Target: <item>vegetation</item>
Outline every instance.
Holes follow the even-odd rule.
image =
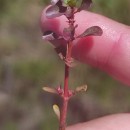
[[[54,95],[49,95],[42,92],[42,87],[47,85],[54,86],[58,85],[60,83],[57,81],[63,81],[63,77],[60,75],[63,75],[63,64],[55,54],[55,53],[51,47],[43,42],[41,36],[42,36],[41,31],[39,25],[39,18],[42,10],[49,1],[41,0],[35,1],[37,0],[26,1],[28,0],[0,0],[0,130],[48,130],[57,129],[58,125],[57,120],[50,106],[56,103],[60,105],[61,101]],[[79,65],[71,71],[71,86],[77,86],[81,84],[87,83],[89,88],[87,94],[76,97],[71,100],[71,104],[69,108],[69,112],[68,123],[71,124],[78,122],[86,121],[94,118],[108,114],[122,112],[126,112],[130,111],[130,106],[129,101],[130,99],[129,88],[125,87],[125,85],[121,84],[110,77],[103,72],[89,66],[83,65]],[[109,2],[106,0],[93,0],[93,3],[96,4],[92,9],[92,11],[99,13],[123,23],[130,25],[130,17],[127,16],[130,14],[130,4],[129,0],[109,0]],[[73,111],[75,107],[78,111]],[[79,102],[77,105],[77,100]],[[75,118],[72,117],[75,115]]]

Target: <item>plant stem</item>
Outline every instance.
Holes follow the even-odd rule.
[[[59,130],[65,130],[66,126],[66,120],[67,114],[67,110],[69,98],[68,81],[69,83],[69,69],[70,69],[68,65],[66,63],[65,65],[65,71],[64,86],[64,93],[62,99],[63,97],[63,101],[60,117],[60,126]],[[69,58],[67,53],[66,58]]]
[[[63,102],[61,111],[60,120],[60,126],[59,130],[65,130],[66,126],[66,120],[67,114],[67,110],[69,98],[69,87],[68,89],[69,81],[69,72],[70,68],[66,63],[65,66],[65,70],[64,85],[64,93],[62,97],[63,98]],[[66,60],[70,60],[71,58],[71,46],[72,42],[69,42],[67,46],[66,59]]]
[[[63,97],[63,102],[61,111],[60,120],[60,125],[59,130],[65,130],[66,126],[66,122],[67,112],[68,102],[69,98],[65,97]]]
[[[65,64],[65,72],[64,85],[64,97],[67,98],[68,98],[69,94],[68,96],[68,89],[69,75],[69,66]]]
[[[72,40],[68,41],[66,48],[66,56],[65,58],[67,63],[68,61],[68,63],[67,65],[65,62],[65,70],[64,85],[64,92],[62,96],[63,101],[62,108],[60,114],[60,125],[59,130],[65,130],[66,128],[66,122],[67,112],[68,102],[70,98],[69,91],[69,86],[68,88],[69,82],[69,74],[70,68],[68,64],[72,61],[71,60],[72,56],[71,58],[72,45],[72,41],[74,40],[75,27],[74,26],[74,11],[72,8],[72,14],[73,14],[69,20],[69,27],[72,28],[73,28],[71,34],[71,39]]]

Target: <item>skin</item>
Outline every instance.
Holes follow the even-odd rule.
[[[68,127],[67,130],[130,130],[130,123],[129,125],[130,118],[130,114],[114,114],[116,115],[111,115],[100,118],[90,121],[83,123],[77,124],[73,126]]]
[[[82,39],[78,39],[74,41],[74,46],[72,52],[72,56],[76,59],[83,63],[91,65],[100,69],[111,75],[113,77],[119,81],[129,86],[130,86],[130,27],[117,22],[100,15],[93,13],[84,11],[80,11],[82,12],[76,14],[75,17],[75,23],[79,25],[76,29],[76,35],[78,35],[82,33],[86,29],[91,26],[99,26],[101,27],[103,31],[103,35],[99,37],[98,36],[88,37]],[[74,126],[69,127],[67,130],[97,130],[97,128],[101,130],[130,130],[130,114],[116,114],[118,115],[113,115],[104,117],[90,121],[86,123],[78,124]],[[68,20],[63,16],[53,19],[47,19],[45,16],[45,9],[42,13],[41,20],[41,27],[43,32],[49,30],[51,30],[55,32],[60,35],[62,35],[63,29],[68,26],[68,25],[66,21]],[[60,41],[53,42],[53,46],[58,46],[59,42]]]

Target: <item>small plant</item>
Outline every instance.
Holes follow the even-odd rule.
[[[46,31],[42,37],[45,40],[52,41],[56,39],[65,41],[65,45],[62,45],[62,44],[56,47],[55,48],[56,53],[58,54],[61,60],[65,63],[65,67],[64,84],[63,89],[61,85],[57,88],[56,89],[48,87],[45,87],[42,89],[48,92],[57,94],[62,97],[62,107],[60,108],[56,105],[53,106],[54,111],[56,114],[59,120],[59,130],[65,130],[66,128],[66,120],[67,112],[68,102],[71,97],[79,92],[88,90],[87,89],[87,85],[84,85],[80,87],[78,87],[74,90],[69,89],[69,84],[68,86],[69,78],[69,74],[70,68],[74,66],[74,61],[72,57],[72,49],[74,44],[73,41],[79,38],[83,38],[89,36],[101,36],[103,32],[101,28],[98,26],[93,26],[89,28],[88,28],[81,34],[77,36],[75,34],[76,28],[78,27],[77,23],[75,26],[75,15],[76,13],[81,11],[82,10],[86,10],[91,6],[92,2],[92,0],[51,0],[51,4],[46,11],[46,16],[48,19],[52,19],[59,16],[64,15],[68,20],[68,27],[63,29],[63,31],[62,35],[59,35],[55,33],[56,32],[50,30]]]

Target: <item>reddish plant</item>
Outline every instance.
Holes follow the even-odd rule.
[[[64,87],[60,86],[59,87],[55,89],[47,87],[42,88],[45,90],[45,91],[57,94],[61,96],[63,100],[62,104],[62,108],[58,109],[60,108],[56,105],[53,106],[53,108],[55,112],[59,119],[59,130],[65,130],[66,126],[66,118],[67,112],[68,102],[70,98],[71,97],[77,93],[81,91],[85,91],[87,90],[87,86],[85,85],[78,87],[74,90],[70,90],[68,85],[69,79],[69,75],[70,67],[73,67],[73,60],[71,52],[74,44],[73,41],[77,39],[77,38],[81,38],[89,36],[101,36],[103,32],[101,28],[98,26],[93,26],[89,28],[88,28],[81,34],[77,36],[75,36],[75,31],[78,26],[79,25],[75,25],[75,14],[80,11],[88,9],[91,5],[92,4],[92,0],[51,0],[51,4],[46,11],[46,16],[48,19],[52,19],[56,17],[61,17],[59,16],[64,15],[68,20],[68,27],[66,28],[64,28],[62,35],[58,35],[53,31],[49,30],[45,32],[44,33],[42,37],[45,40],[52,41],[56,39],[60,40],[61,39],[65,41],[65,45],[63,46],[62,44],[54,48],[56,52],[64,62],[65,64],[65,70],[64,83]]]

